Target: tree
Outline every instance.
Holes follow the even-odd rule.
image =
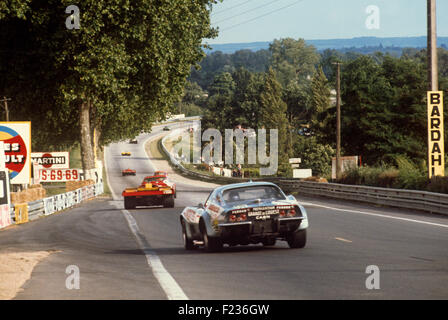
[[[322,67],[319,67],[316,72],[312,80],[311,87],[311,107],[310,122],[312,135],[313,134],[318,136],[318,140],[322,140],[322,133],[329,124],[331,118],[328,112],[331,107],[331,103],[330,98],[331,93],[328,81],[323,71]]]
[[[286,104],[282,99],[282,89],[280,84],[276,79],[275,73],[271,67],[265,76],[264,86],[260,98],[261,117],[260,126],[264,127],[269,132],[270,129],[278,129],[278,151],[279,171],[279,175],[286,176],[290,175],[290,168],[288,160],[289,159],[290,145],[290,138],[289,134],[290,132],[289,123],[286,117],[286,112],[287,108]]]
[[[334,149],[328,144],[323,144],[319,143],[316,137],[297,136],[294,142],[294,155],[302,159],[301,167],[309,169],[312,169],[313,176],[331,176],[331,168],[332,158],[335,153]]]
[[[210,87],[209,98],[207,102],[207,107],[208,109],[203,118],[202,125],[203,129],[214,128],[222,132],[231,125],[229,121],[233,114],[232,107],[232,103],[235,87],[235,83],[231,74],[226,72],[217,75]]]
[[[81,30],[67,30],[62,19],[69,1],[50,0],[46,2],[26,0],[11,0],[17,10],[15,14],[10,12],[9,7],[0,7],[1,28],[0,34],[4,35],[13,26],[18,26],[24,37],[19,36],[9,45],[13,49],[26,50],[27,55],[12,56],[5,62],[11,65],[30,65],[30,70],[22,69],[23,73],[14,73],[1,83],[5,92],[11,91],[17,79],[26,79],[27,88],[30,92],[28,102],[35,95],[41,81],[50,87],[47,91],[39,92],[46,104],[39,105],[39,113],[44,120],[40,125],[45,128],[56,126],[67,141],[79,139],[81,143],[83,166],[86,171],[94,167],[92,142],[94,131],[98,142],[102,144],[134,136],[142,130],[149,130],[154,121],[163,118],[179,98],[191,67],[204,56],[202,42],[203,38],[216,36],[215,30],[210,28],[209,9],[216,0],[204,0],[193,2],[187,0],[143,1],[113,0],[109,1],[93,0],[82,1],[79,5],[81,16]],[[48,77],[36,79],[32,71],[38,68],[42,60]],[[55,122],[54,113],[59,117],[56,125],[47,124],[51,121]],[[25,106],[23,110],[32,111],[33,106]],[[8,66],[1,60],[2,69]],[[73,136],[73,130],[78,130],[79,134]],[[71,128],[65,131],[59,129],[65,127]],[[21,21],[17,16],[26,17]],[[30,115],[25,111],[24,116]]]
[[[307,79],[313,75],[316,64],[319,62],[319,56],[315,48],[311,45],[307,45],[303,39],[296,40],[291,38],[285,38],[287,39],[274,40],[270,45],[269,49],[271,53],[271,67],[275,70],[278,80],[284,88],[293,80],[299,80],[299,81]]]
[[[425,66],[414,60],[403,58],[384,57],[383,61],[380,65],[371,57],[363,56],[344,66],[342,74],[342,143],[347,155],[362,155],[363,159],[367,164],[394,163],[394,159],[399,155],[403,155],[417,162],[426,158],[426,149],[421,147],[426,144],[426,128],[427,119],[425,102],[426,82]]]

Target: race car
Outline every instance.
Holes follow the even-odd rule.
[[[124,156],[131,156],[131,152],[121,152],[121,155]]]
[[[122,170],[122,176],[132,175],[135,176],[136,174],[136,170],[130,169],[129,168],[127,169]]]
[[[128,143],[133,144],[138,144],[138,143],[137,139],[132,139],[128,141],[130,142]]]
[[[166,125],[163,129],[163,131],[170,131],[170,128],[167,126]]]
[[[220,251],[224,243],[231,246],[261,243],[265,246],[274,246],[277,240],[283,240],[287,242],[290,248],[302,248],[306,245],[308,222],[307,214],[305,208],[291,195],[286,196],[277,185],[267,182],[247,182],[216,187],[210,194],[204,204],[200,203],[197,207],[185,207],[180,216],[180,221],[184,246],[185,250],[192,250],[202,244],[207,252]]]
[[[149,206],[162,205],[168,208],[174,208],[174,200],[176,197],[176,185],[168,180],[167,175],[155,175],[153,176],[148,176],[144,178],[140,186],[136,188],[126,188],[122,193],[124,200],[124,205],[125,209],[133,209],[139,206]]]

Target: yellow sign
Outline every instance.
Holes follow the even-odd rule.
[[[429,91],[427,96],[428,102],[428,163],[429,179],[433,176],[444,176],[445,163],[444,154],[444,133],[443,110],[443,91]]]
[[[20,224],[25,223],[29,221],[28,212],[28,204],[26,203],[22,204],[18,204],[14,205],[15,216],[15,220],[16,224]]]

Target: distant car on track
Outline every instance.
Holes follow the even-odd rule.
[[[166,125],[163,129],[163,131],[170,131],[170,128],[167,126]]]
[[[148,176],[144,178],[140,186],[136,188],[126,188],[122,193],[124,200],[124,205],[125,209],[133,209],[137,206],[147,206],[162,205],[165,207],[170,208],[174,207],[176,195],[176,187],[175,183],[169,181],[167,175],[156,175],[152,176]]]
[[[306,210],[292,195],[286,196],[277,185],[267,182],[249,182],[221,186],[214,189],[207,198],[206,202],[195,207],[185,207],[180,216],[180,220],[185,250],[191,250],[197,247],[197,242],[201,241],[207,251],[219,251],[224,244],[234,245],[243,244],[243,245],[261,243],[266,246],[274,246],[277,240],[286,240],[290,248],[303,248],[306,244],[306,231],[308,227],[308,220]]]
[[[124,156],[131,156],[131,152],[121,152],[121,155]]]
[[[136,170],[130,169],[129,168],[127,169],[122,170],[122,176],[125,176],[130,175],[135,176],[136,174]]]
[[[130,142],[128,143],[133,144],[138,144],[138,143],[137,139],[132,139],[128,141]]]

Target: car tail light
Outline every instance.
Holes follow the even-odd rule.
[[[285,217],[286,215],[286,210],[281,209],[279,212],[280,217]]]
[[[296,214],[296,213],[295,209],[290,209],[288,212],[288,216],[290,217],[294,217]]]
[[[239,210],[234,210],[229,214],[229,218],[228,218],[230,222],[239,222],[246,221],[248,217],[247,214],[247,210],[243,209],[237,209]]]
[[[237,221],[246,221],[247,219],[247,215],[244,213],[240,214],[239,214],[237,218]]]

